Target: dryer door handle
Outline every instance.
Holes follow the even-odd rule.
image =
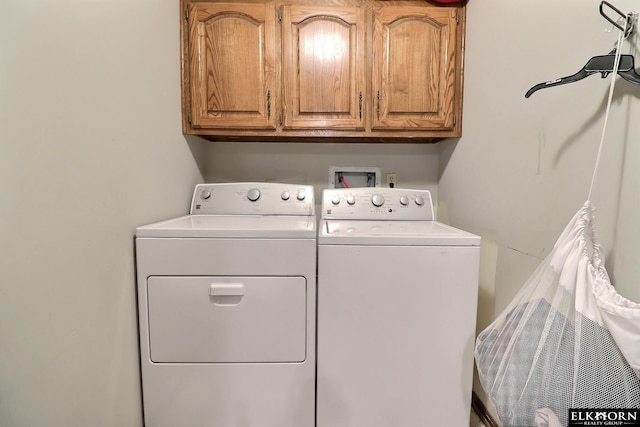
[[[240,283],[212,283],[209,287],[209,296],[245,296],[245,288],[244,284]]]

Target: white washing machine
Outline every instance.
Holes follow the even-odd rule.
[[[305,427],[314,425],[315,405],[316,225],[313,187],[309,186],[272,183],[232,183],[228,184],[203,184],[196,186],[189,215],[137,228],[136,237],[137,273],[142,381],[145,427]]]
[[[431,197],[429,191],[383,188],[326,189],[323,193],[318,242],[317,427],[426,427],[431,426],[468,427],[472,392],[473,353],[476,319],[480,246],[480,237],[435,221]]]

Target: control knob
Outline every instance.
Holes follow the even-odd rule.
[[[201,192],[201,198],[204,200],[206,200],[210,198],[211,196],[211,192],[208,190],[206,189]]]
[[[306,197],[306,193],[305,190],[299,190],[297,193],[297,198],[299,201],[303,201]]]
[[[356,199],[354,195],[350,194],[347,197],[347,203],[350,205],[354,205],[356,203]]]
[[[286,190],[281,193],[281,199],[285,201],[290,199],[290,192]]]
[[[339,205],[340,201],[340,196],[338,194],[334,194],[331,199],[331,203],[334,205]]]
[[[260,191],[256,188],[251,188],[247,193],[247,197],[250,201],[254,202],[258,200],[260,197]]]
[[[374,194],[371,199],[372,204],[377,207],[381,207],[384,203],[385,201],[384,197],[380,194]]]
[[[421,206],[423,206],[425,202],[423,197],[421,196],[417,196],[415,200],[416,205]]]
[[[401,205],[406,206],[407,206],[409,202],[409,198],[406,196],[402,196],[401,195],[400,200]]]

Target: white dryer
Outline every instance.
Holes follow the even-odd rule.
[[[315,412],[316,223],[313,187],[309,186],[273,183],[232,183],[228,184],[201,184],[196,186],[189,215],[137,228],[136,236],[137,276],[142,381],[145,427],[294,427],[313,426]]]
[[[318,241],[317,427],[422,427],[431,426],[468,427],[471,403],[473,359],[477,303],[480,244],[480,237],[435,221],[431,198],[429,191],[383,188],[326,189],[323,194]]]

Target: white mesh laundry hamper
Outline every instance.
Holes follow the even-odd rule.
[[[604,260],[593,230],[593,209],[590,202],[586,202],[569,223],[557,241],[552,251],[540,265],[505,311],[477,337],[475,352],[476,362],[482,385],[496,407],[500,419],[504,426],[523,427],[535,425],[536,412],[546,407],[553,411],[563,425],[567,425],[568,408],[640,408],[640,305],[623,298],[614,290],[604,267]]]

